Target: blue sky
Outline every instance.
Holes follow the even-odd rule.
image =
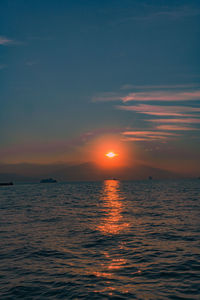
[[[173,164],[175,159],[180,165],[187,160],[194,166],[199,158],[200,86],[200,44],[199,40],[200,22],[200,1],[115,1],[40,1],[2,0],[0,4],[0,106],[0,144],[1,162],[18,162],[27,161],[42,162],[46,148],[50,154],[49,162],[67,160],[71,157],[67,150],[70,144],[70,151],[79,153],[89,140],[105,133],[117,133],[119,138],[130,147],[139,149],[141,159],[145,159],[157,166],[165,162]]]

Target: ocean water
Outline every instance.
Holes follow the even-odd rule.
[[[0,268],[0,299],[130,299],[200,299],[200,180],[164,181],[146,181],[122,182],[115,180],[109,180],[102,182],[86,182],[46,184],[29,184],[0,187],[0,207],[1,211],[0,220],[1,229]]]

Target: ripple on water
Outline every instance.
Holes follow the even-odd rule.
[[[175,299],[199,299],[200,289],[200,251],[199,247],[200,231],[200,220],[199,216],[200,200],[200,190],[199,181],[172,181],[120,182],[115,180],[96,183],[85,183],[42,185],[18,185],[0,189],[1,229],[0,273],[1,299]]]

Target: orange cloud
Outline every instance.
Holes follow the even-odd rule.
[[[182,119],[184,118],[177,119],[179,118],[176,118],[172,119],[156,119],[146,120],[150,122],[161,123],[179,123],[194,124],[200,123],[200,119],[194,118],[186,118]]]
[[[122,141],[146,141],[150,142],[151,141],[166,140],[168,138],[165,136],[147,136],[149,137],[144,138],[146,137],[141,138],[143,137],[126,137],[122,138]]]
[[[128,142],[131,141],[148,141],[148,142],[153,140],[157,140],[154,138],[155,139],[151,139],[143,137],[144,138],[140,137],[125,137],[121,139],[123,140],[122,141]]]
[[[163,135],[168,136],[175,135],[171,133],[170,133],[153,131],[126,131],[121,133],[124,135],[132,135],[139,136],[137,135],[142,136],[148,136],[150,135],[161,136]]]
[[[149,115],[164,116],[191,116],[195,117],[199,115],[193,114],[188,114],[188,112],[200,112],[200,108],[198,107],[173,106],[169,106],[153,105],[140,104],[138,105],[127,106],[119,105],[115,107],[121,110],[132,111],[134,111],[140,113]]]
[[[175,131],[194,131],[199,130],[199,129],[191,127],[182,126],[174,125],[160,125],[156,127],[156,128],[160,130]]]
[[[176,86],[176,85],[172,87],[168,86],[160,86],[162,87],[154,86],[142,87],[140,88],[144,91],[137,91],[126,94],[125,95],[125,91],[115,92],[109,92],[100,94],[94,97],[93,97],[92,101],[95,102],[102,101],[100,102],[119,101],[125,102],[134,101],[179,101],[200,100],[200,89],[196,87],[196,89],[189,89],[190,84],[189,86],[188,84],[188,89],[186,90],[187,85],[183,86],[180,85]]]
[[[189,92],[176,91],[170,92],[172,91],[156,91],[150,92],[152,91],[146,92],[140,92],[130,93],[126,96],[125,96],[120,99],[124,102],[133,101],[182,101],[195,100],[199,100],[200,98],[200,90],[195,90],[197,91],[187,91]]]
[[[170,133],[166,132],[159,131],[126,131],[121,133],[124,137],[121,139],[124,141],[155,141],[171,139],[175,137],[180,136],[179,134]]]

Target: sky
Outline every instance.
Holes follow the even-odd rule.
[[[76,164],[101,160],[100,155],[109,150],[122,152],[123,161],[132,166],[137,162],[150,166],[190,175],[200,175],[200,58],[200,2],[192,0],[173,1],[165,0],[152,1],[136,0],[79,1],[47,0],[0,0],[0,164],[32,163],[37,164],[48,164],[61,163]]]

